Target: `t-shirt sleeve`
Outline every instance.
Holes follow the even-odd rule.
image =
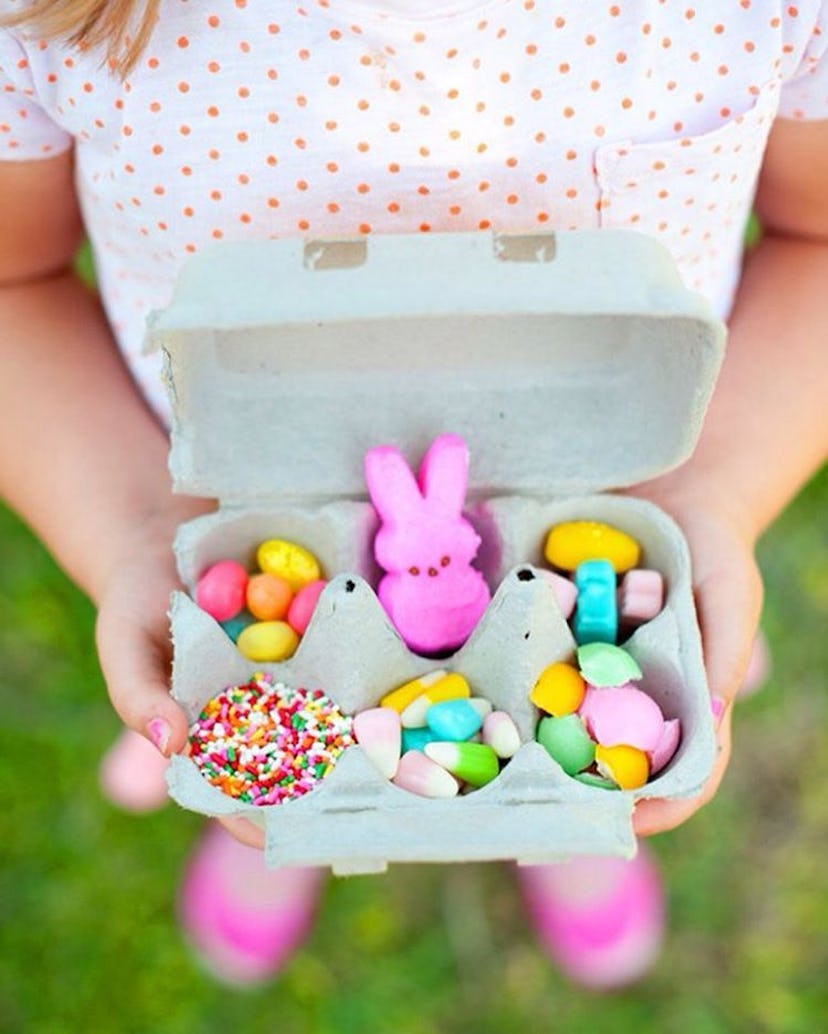
[[[800,63],[794,75],[783,83],[780,95],[779,117],[791,119],[808,120],[828,119],[828,3],[821,3],[818,17]]]
[[[25,161],[48,158],[68,149],[72,143],[72,137],[52,120],[39,103],[26,51],[12,30],[0,28],[0,160]]]

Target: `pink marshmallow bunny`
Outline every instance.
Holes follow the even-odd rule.
[[[472,526],[462,515],[467,482],[469,456],[465,441],[457,435],[447,434],[436,437],[423,459],[417,480],[401,452],[393,446],[378,446],[366,452],[365,469],[369,495],[383,523],[375,538],[374,550],[377,561],[386,573],[378,587],[378,597],[396,628],[411,650],[427,655],[443,653],[456,649],[467,639],[490,600],[490,592],[481,574],[471,566],[481,541]]]

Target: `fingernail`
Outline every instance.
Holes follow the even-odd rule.
[[[711,696],[711,708],[717,727],[720,724],[726,708],[726,701],[722,698],[718,696]]]
[[[149,722],[147,727],[150,738],[155,747],[166,757],[171,733],[171,728],[168,722],[161,718],[154,718]]]

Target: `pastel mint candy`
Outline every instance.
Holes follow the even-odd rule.
[[[433,742],[436,738],[433,732],[426,727],[421,728],[402,728],[402,748],[403,752],[414,750],[423,751],[426,744]]]
[[[577,651],[578,666],[585,681],[596,687],[614,687],[643,678],[641,670],[634,658],[623,648],[609,643],[593,642],[579,647]]]
[[[595,744],[591,739],[581,718],[575,713],[561,717],[543,717],[538,725],[536,739],[568,775],[574,775],[591,766],[595,756]]]
[[[586,785],[611,790],[617,790],[618,786],[610,780],[602,776],[589,772],[581,772],[576,774],[574,778]]]
[[[467,699],[461,698],[442,701],[431,706],[426,713],[426,721],[436,740],[447,741],[460,741],[468,739],[482,728],[483,719],[475,708]]]
[[[575,583],[578,590],[578,595],[573,622],[573,632],[578,645],[596,642],[615,643],[618,631],[618,617],[616,591],[616,574],[613,565],[607,560],[596,560],[583,561],[578,567],[575,574]]]
[[[426,745],[425,752],[428,757],[463,782],[475,787],[480,787],[492,781],[500,772],[499,760],[493,748],[485,744],[458,742],[434,742]]]
[[[243,611],[234,617],[224,621],[220,622],[221,626],[232,641],[235,643],[242,631],[257,620],[247,611]]]

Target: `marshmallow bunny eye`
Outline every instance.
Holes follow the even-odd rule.
[[[420,570],[417,566],[413,566],[409,568],[409,573],[414,576],[418,576],[420,574]]]
[[[441,558],[440,563],[441,567],[446,567],[450,564],[451,560],[450,556],[445,555]]]

